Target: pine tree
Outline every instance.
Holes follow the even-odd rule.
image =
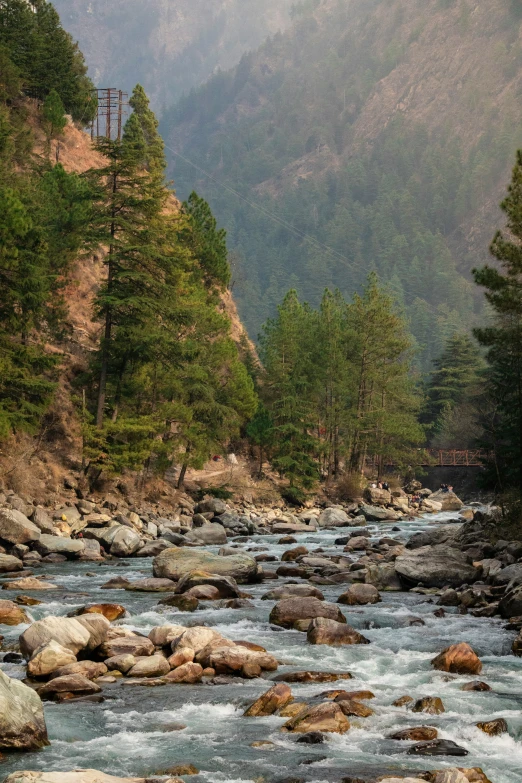
[[[193,191],[187,201],[183,203],[183,211],[189,217],[190,235],[186,238],[190,245],[195,256],[198,260],[209,285],[227,286],[230,281],[230,270],[228,262],[228,255],[226,241],[226,233],[224,229],[218,229],[216,221],[207,202]]]
[[[63,104],[59,95],[53,88],[47,96],[43,105],[43,116],[46,127],[48,138],[51,139],[61,134],[67,123]]]
[[[143,164],[152,175],[157,177],[163,181],[166,164],[163,140],[158,131],[159,123],[154,113],[150,108],[149,100],[142,86],[138,84],[134,89],[131,97],[129,103],[140,125],[145,141],[145,147],[143,159]]]
[[[515,488],[522,498],[522,151],[518,151],[507,196],[500,205],[507,218],[507,234],[498,231],[491,246],[491,253],[500,264],[500,268],[489,266],[474,270],[475,281],[485,289],[486,298],[492,308],[493,316],[489,325],[475,330],[475,334],[480,343],[487,348],[487,396],[490,402],[491,414],[485,425],[485,445],[491,450],[492,458],[487,466],[490,483],[500,489]]]

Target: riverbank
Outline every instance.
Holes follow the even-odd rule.
[[[429,770],[480,767],[493,783],[515,783],[522,760],[519,743],[522,659],[515,657],[510,650],[517,631],[508,629],[500,619],[479,616],[473,607],[439,606],[441,587],[416,587],[405,593],[403,584],[379,586],[380,601],[365,606],[336,603],[354,584],[371,584],[372,574],[394,571],[397,559],[410,556],[421,549],[405,549],[404,544],[429,531],[448,530],[448,522],[459,517],[455,511],[414,519],[367,520],[360,530],[359,507],[347,513],[343,530],[308,524],[303,531],[274,528],[297,523],[277,517],[262,531],[228,536],[226,558],[239,553],[254,560],[263,573],[238,589],[249,597],[198,599],[197,609],[191,613],[169,605],[164,600],[168,595],[105,586],[115,578],[133,583],[151,578],[157,568],[149,558],[48,562],[37,568],[37,574],[56,586],[55,590],[31,591],[30,596],[43,603],[25,608],[31,621],[52,615],[63,617],[93,603],[118,603],[127,614],[113,622],[111,627],[148,636],[153,628],[169,625],[206,626],[230,640],[258,644],[279,662],[277,671],[248,679],[235,673],[208,675],[195,684],[167,684],[165,687],[137,687],[130,683],[137,678],[118,677],[115,682],[99,682],[100,692],[89,698],[94,700],[44,701],[50,745],[39,753],[8,755],[0,770],[7,774],[20,769],[67,771],[75,768],[93,768],[122,776],[171,776],[178,764],[194,764],[199,774],[185,779],[203,783],[203,781],[373,781],[384,775],[410,777]],[[289,682],[294,701],[312,707],[328,698],[319,695],[334,688],[350,692],[370,691],[375,697],[359,702],[372,712],[365,717],[349,715],[350,730],[340,733],[321,732],[321,742],[311,745],[298,742],[299,734],[280,729],[290,719],[276,714],[267,717],[244,717],[243,713],[272,684],[271,680],[297,671],[322,671],[333,675],[352,674],[334,683]],[[274,624],[274,607],[282,602],[269,593],[285,585],[307,585],[319,591],[324,603],[337,607],[351,626],[371,643],[331,646],[311,643],[309,631],[293,629],[296,621]],[[463,691],[462,686],[478,678],[438,671],[429,662],[445,648],[463,640],[476,650],[484,666],[479,676],[492,689],[483,691]],[[467,756],[455,756],[407,753],[416,743],[413,741],[390,740],[391,733],[424,725],[437,731],[439,740],[453,741]],[[445,712],[434,714],[413,712],[406,704],[394,707],[394,702],[406,695],[412,699],[410,705],[427,696],[441,698]],[[476,724],[504,718],[509,732],[494,737],[485,734]],[[0,667],[10,677],[25,678],[26,666],[10,656]],[[28,624],[2,629],[5,649],[15,648],[18,637]],[[222,545],[208,545],[189,548],[190,553],[218,553]],[[16,588],[3,591],[0,597],[15,601],[20,594]],[[451,522],[449,528],[457,535],[468,522]],[[168,656],[164,648],[153,653]],[[150,686],[159,677],[146,678]]]

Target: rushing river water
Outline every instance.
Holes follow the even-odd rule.
[[[290,778],[311,781],[338,781],[347,776],[367,778],[393,772],[399,775],[453,766],[481,766],[494,783],[520,783],[522,776],[522,660],[509,654],[513,636],[498,620],[459,615],[451,608],[443,618],[434,617],[436,606],[427,597],[411,593],[383,593],[382,603],[365,607],[341,607],[349,622],[371,640],[371,645],[336,647],[307,645],[305,634],[269,626],[268,617],[274,602],[260,600],[263,594],[288,580],[282,579],[244,588],[253,595],[253,607],[236,610],[213,607],[210,602],[194,613],[181,613],[171,607],[157,606],[162,595],[98,589],[110,578],[123,575],[131,579],[151,574],[151,560],[136,559],[123,562],[75,563],[47,566],[45,571],[61,590],[33,594],[44,603],[28,610],[33,620],[49,615],[65,615],[74,608],[97,601],[123,603],[130,615],[118,623],[146,633],[153,627],[169,622],[212,626],[231,639],[260,643],[281,662],[278,673],[293,670],[350,671],[354,679],[333,684],[291,684],[296,701],[304,701],[328,688],[369,689],[377,696],[370,703],[376,714],[366,719],[350,718],[351,730],[342,736],[332,734],[320,745],[295,744],[295,736],[280,733],[283,717],[243,718],[244,708],[270,686],[266,680],[232,679],[225,684],[170,685],[152,688],[127,686],[121,681],[104,687],[105,702],[45,703],[45,711],[51,746],[38,753],[10,755],[0,766],[0,776],[21,769],[43,770],[98,769],[114,775],[151,777],[178,763],[193,763],[201,773],[188,779],[194,783],[237,783],[262,778],[272,782]],[[462,640],[471,643],[485,664],[480,678],[492,686],[492,692],[462,692],[460,685],[475,678],[449,675],[432,669],[429,660],[446,646]],[[467,758],[406,756],[407,743],[385,739],[390,732],[417,725],[436,726],[440,737],[452,740],[469,750]],[[442,697],[447,712],[437,716],[418,714],[390,705],[405,693],[415,698],[431,695]],[[388,534],[403,540],[428,525],[455,515],[443,515],[399,524],[400,532],[391,532],[392,523],[369,526],[374,541]],[[299,535],[298,544],[340,553],[333,540],[346,532],[340,529]],[[266,553],[280,556],[289,546],[276,543],[281,536],[253,536],[242,548],[266,547]],[[475,727],[476,722],[505,717],[510,734],[489,737]],[[347,585],[319,586],[327,600],[335,601]],[[5,672],[12,677],[25,677],[25,667],[0,663]],[[2,629],[7,641],[16,638],[24,627]],[[267,739],[275,744],[252,749],[251,742]],[[413,617],[421,617],[426,625],[409,625]],[[14,598],[16,594],[2,591],[1,598]]]

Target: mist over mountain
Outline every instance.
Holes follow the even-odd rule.
[[[230,68],[236,65],[244,52],[254,49],[268,36],[289,25],[292,0],[215,0],[112,0],[57,0],[54,4],[60,14],[63,25],[79,43],[89,65],[90,74],[97,86],[112,86],[130,91],[138,81],[143,84],[157,110],[174,102],[180,95],[205,81],[218,68]]]
[[[315,305],[325,286],[339,287],[345,295],[361,288],[370,270],[375,270],[405,308],[420,351],[422,368],[428,369],[449,335],[476,322],[482,307],[482,295],[470,280],[470,270],[488,258],[488,246],[500,215],[498,206],[517,148],[522,142],[521,109],[522,75],[521,3],[493,0],[486,4],[463,0],[309,0],[299,6],[289,30],[272,38],[228,73],[215,75],[208,83],[185,98],[163,118],[163,133],[172,149],[216,178],[212,180],[172,153],[170,170],[181,198],[195,185],[210,200],[235,252],[235,292],[242,317],[254,336],[291,286]],[[215,181],[241,193],[242,200]]]

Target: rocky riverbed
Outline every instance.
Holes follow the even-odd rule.
[[[43,552],[92,540],[56,536],[56,524],[71,525],[66,513],[45,512],[52,528],[23,543],[4,540],[0,633],[5,637],[0,659],[4,738],[7,701],[20,703],[17,683],[29,675],[25,716],[17,714],[20,747],[41,746],[39,752],[11,751],[5,741],[0,771],[6,776],[18,770],[43,771],[50,783],[77,783],[78,777],[61,781],[54,773],[87,768],[118,776],[206,781],[372,781],[397,778],[452,783],[516,783],[522,767],[522,659],[513,654],[520,625],[517,616],[519,553],[514,542],[491,542],[486,536],[493,514],[467,509],[442,512],[436,506],[412,509],[403,499],[380,496],[376,491],[354,507],[308,510],[298,518],[261,509],[233,512],[213,501],[170,520],[110,508],[106,514],[115,524],[92,525],[104,509],[84,506],[76,516],[81,530],[105,531],[108,552],[111,527],[126,527],[139,535],[139,545],[130,557],[102,558],[101,551]],[[197,540],[198,529],[220,537],[216,543]]]

